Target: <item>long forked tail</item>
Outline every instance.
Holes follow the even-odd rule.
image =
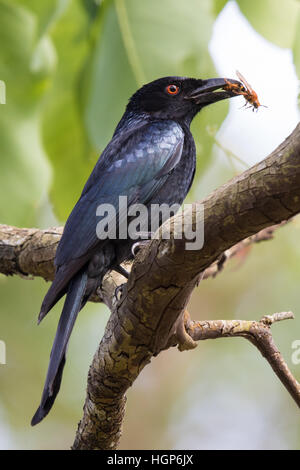
[[[49,412],[52,407],[60,388],[68,342],[76,319],[82,305],[87,283],[87,275],[86,271],[80,271],[72,280],[69,285],[66,298],[59,322],[55,338],[51,352],[49,365],[40,405],[32,419],[31,426],[38,424]]]

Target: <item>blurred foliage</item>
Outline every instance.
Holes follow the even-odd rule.
[[[286,0],[283,2],[280,0],[253,0],[249,2],[248,0],[236,0],[242,12],[256,30],[259,33],[267,39],[280,47],[288,48],[292,48],[296,37],[297,18],[299,14],[299,0]]]
[[[293,47],[293,54],[296,71],[299,78],[300,76],[300,12],[298,12],[297,20],[296,33],[294,42]]]
[[[36,18],[31,12],[11,3],[1,1],[0,28],[0,77],[6,84],[6,105],[1,107],[0,120],[1,166],[0,180],[1,190],[3,195],[0,200],[0,215],[2,223],[29,224],[34,223],[34,216],[36,205],[46,194],[46,188],[49,182],[50,169],[47,163],[46,156],[41,140],[40,124],[41,112],[41,102],[46,91],[50,75],[54,67],[54,51],[51,43],[47,37],[39,42],[36,34],[38,26]],[[9,206],[6,202],[9,197]]]
[[[37,164],[3,142],[3,151],[8,162],[18,157],[22,164],[16,165],[23,176],[23,166],[30,164],[29,176],[34,180],[31,185],[25,179],[20,187],[19,198],[15,192],[10,197],[16,197],[15,207],[22,214],[28,214],[27,201],[22,198],[26,187],[32,188],[26,197],[34,199],[35,205],[41,204],[51,173],[53,178],[50,193],[55,213],[61,220],[65,220],[73,206],[79,193],[99,154],[108,142],[130,96],[141,84],[164,75],[212,76],[216,73],[207,50],[207,45],[211,36],[214,17],[210,0],[192,0],[187,4],[170,0],[147,2],[127,1],[121,0],[102,2],[99,7],[93,0],[83,2],[63,0],[41,2],[34,0],[0,3],[1,9],[13,18],[24,15],[27,21],[22,22],[23,29],[27,24],[32,36],[28,39],[21,37],[22,30],[13,30],[7,19],[2,15],[7,29],[17,40],[13,53],[22,55],[22,62],[32,74],[28,77],[32,87],[31,75],[38,73],[36,87],[40,92],[34,101],[24,87],[17,89],[23,96],[19,98],[10,94],[10,76],[0,69],[0,76],[8,83],[13,117],[17,106],[19,112],[22,99],[26,100],[28,114],[35,103],[39,113],[29,115],[28,122],[38,133],[41,147],[40,165],[44,165],[45,180]],[[226,114],[227,104],[221,103],[211,109],[206,110],[196,121],[193,126],[202,137],[198,147],[201,165],[200,172],[209,161],[214,140],[205,130],[207,125],[219,127]],[[2,220],[13,224],[32,223],[32,219],[21,218],[10,211],[9,217],[4,213]],[[33,137],[28,133],[28,144],[21,134],[20,138],[24,152],[32,152]],[[19,124],[14,119],[13,134],[24,125],[24,120]],[[26,76],[21,68],[15,77],[18,86],[20,76]],[[23,52],[18,40],[29,50],[27,56]],[[6,184],[12,186],[12,182],[2,173]],[[51,165],[47,172],[45,152]],[[34,184],[41,190],[38,194],[33,192]],[[4,53],[11,56],[12,52],[3,48]],[[16,68],[10,67],[10,72],[16,73]],[[15,61],[21,67],[21,62],[15,57]]]
[[[0,180],[0,222],[21,226],[45,226],[56,223],[50,205],[59,221],[65,221],[99,155],[109,140],[131,94],[143,83],[164,75],[182,75],[200,77],[217,77],[208,49],[215,19],[227,2],[223,0],[151,0],[0,0],[0,79],[6,82],[6,105],[0,105],[0,143],[1,147]],[[68,363],[59,399],[49,417],[38,428],[30,429],[29,422],[39,400],[60,305],[39,328],[35,327],[36,315],[47,286],[42,280],[7,279],[0,276],[1,314],[0,338],[7,342],[7,366],[0,366],[1,382],[0,411],[0,447],[31,448],[67,448],[71,443],[83,403],[88,365],[105,325],[108,313],[104,307],[89,305],[79,317],[71,342],[69,354],[73,358]],[[172,350],[155,360],[141,375],[130,397],[122,444],[124,448],[181,446],[187,448],[194,439],[177,437],[187,425],[186,436],[193,432],[203,443],[208,424],[200,420],[201,412],[180,401],[187,391],[194,406],[202,376],[208,377],[212,360],[210,386],[215,382],[232,396],[240,392],[253,405],[264,401],[263,384],[261,391],[256,385],[257,376],[263,381],[265,372],[276,392],[277,407],[283,407],[282,419],[295,430],[294,408],[289,398],[255,352],[242,353],[248,347],[244,344],[237,349],[238,340],[226,343],[206,344],[193,354],[194,362]],[[247,269],[204,283],[201,292],[201,313],[198,292],[194,295],[191,306],[195,318],[218,316],[229,318],[235,315],[253,317],[260,307],[263,313],[289,308],[297,309],[300,257],[297,238],[299,231],[295,225],[284,229],[276,241],[272,242],[265,248],[253,249]],[[278,45],[292,50],[297,71],[300,77],[300,3],[296,0],[236,0],[242,13],[261,35]],[[195,120],[193,128],[199,158],[196,179],[190,198],[195,198],[201,174],[209,167],[216,187],[232,175],[227,166],[213,161],[214,132],[219,129],[227,113],[228,103],[222,102],[204,110]],[[278,328],[283,351],[288,355],[290,350],[291,326]],[[236,402],[229,401],[229,411],[240,410],[244,417],[239,424],[247,432],[248,417],[244,401],[238,409]],[[235,350],[240,351],[243,363],[250,365],[239,372],[243,383],[236,393],[236,371],[239,367]],[[210,392],[208,384],[201,391],[201,401],[210,409],[215,406],[209,400]],[[292,431],[283,442],[283,448],[296,447],[297,437]],[[222,437],[212,436],[210,445],[222,446]],[[284,300],[289,299],[289,304],[282,302],[281,285],[288,282]],[[148,423],[144,434],[138,432],[141,419]],[[277,438],[274,434],[266,438],[270,448]],[[190,412],[199,422],[187,421]],[[226,407],[219,399],[222,417]],[[299,329],[299,319],[294,322],[295,330]],[[168,426],[173,422],[175,428],[168,432]],[[282,262],[282,271],[276,268]]]
[[[213,5],[212,5],[215,16],[217,16],[222,10],[223,9],[227,2],[227,0],[213,0]]]
[[[35,209],[44,202],[48,188],[56,216],[63,222],[72,208],[99,154],[108,142],[130,96],[141,84],[163,75],[212,76],[216,74],[207,49],[215,17],[227,2],[223,0],[193,0],[182,2],[170,0],[146,2],[135,0],[118,0],[112,1],[80,0],[0,0],[1,43],[6,45],[0,51],[0,76],[7,84],[8,103],[0,116],[1,121],[2,167],[0,182],[5,194],[9,194],[11,206],[6,214],[4,198],[0,203],[1,221],[18,225],[34,225]],[[238,5],[254,27],[268,39],[283,47],[294,47],[295,57],[300,62],[296,32],[299,3],[295,0],[287,0],[283,9],[281,0],[248,1],[238,0]],[[213,139],[206,131],[207,126],[212,126],[217,130],[225,117],[228,105],[223,102],[205,110],[198,116],[193,125],[199,159],[198,178],[210,161]]]

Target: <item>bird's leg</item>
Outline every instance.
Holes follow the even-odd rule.
[[[129,278],[129,274],[130,274],[127,270],[120,265],[118,265],[114,267],[114,270],[123,276],[127,279]]]
[[[131,252],[132,250],[132,255],[135,257],[140,249],[148,243],[153,235],[153,232],[149,232],[141,234],[146,238],[145,239],[138,241],[132,245]],[[130,273],[120,265],[114,266],[114,270],[123,276],[128,280],[129,276]],[[118,286],[115,290],[114,296],[117,301],[120,300],[122,293],[123,286],[127,283],[123,283]]]
[[[120,285],[116,287],[114,294],[115,301],[119,301],[120,300],[122,295],[122,291],[124,287],[126,284],[127,283],[124,283],[120,284]]]
[[[124,268],[120,265],[118,265],[113,268],[115,272],[117,272],[123,276],[128,280],[129,276],[130,273]],[[120,300],[120,299],[122,295],[122,290],[123,288],[126,283],[123,283],[116,287],[114,294],[114,297],[116,301]]]

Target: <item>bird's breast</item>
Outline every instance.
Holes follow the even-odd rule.
[[[196,152],[195,145],[193,140],[189,140],[185,142],[180,161],[176,167],[167,177],[165,183],[156,195],[152,198],[151,203],[158,204],[166,204],[170,205],[175,204],[182,204],[192,184],[195,172],[196,162]]]

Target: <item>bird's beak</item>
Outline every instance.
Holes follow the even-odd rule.
[[[201,80],[201,85],[190,93],[186,98],[204,106],[218,101],[236,96],[238,96],[237,94],[231,91],[227,90],[216,92],[218,90],[228,86],[228,82],[236,85],[243,86],[239,81],[233,79],[229,79],[219,78],[211,78],[213,79]]]

